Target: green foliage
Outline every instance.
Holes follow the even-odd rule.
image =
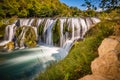
[[[98,16],[99,18],[103,20],[108,19],[112,19],[110,20],[116,19],[120,19],[120,11],[119,13],[120,9],[120,8],[115,8],[117,9],[110,9],[99,13]]]
[[[9,18],[7,24],[11,25],[12,24],[16,21],[14,20],[17,20],[17,16],[12,16],[14,17]]]
[[[41,72],[38,78],[35,79],[38,80],[76,80],[81,77],[82,77],[87,74],[90,74],[91,72],[90,65],[92,60],[98,56],[97,51],[98,47],[103,39],[108,36],[113,34],[114,30],[112,26],[115,25],[114,22],[110,21],[104,21],[98,24],[94,27],[86,34],[86,38],[82,41],[75,42],[74,45],[69,53],[66,58],[62,60],[56,64],[53,64],[53,66],[48,67],[46,71],[42,73]]]
[[[60,36],[60,20],[58,18],[52,29],[52,34],[53,42],[54,44],[58,44],[59,46]]]
[[[71,11],[71,16],[77,17],[75,16],[81,16],[82,11],[76,7],[70,7]]]
[[[83,11],[83,16],[92,17],[96,16],[97,14],[97,12],[93,10],[85,10],[87,11]]]
[[[96,7],[95,6],[96,2],[93,0],[84,0],[84,3],[80,6],[86,7],[88,11],[89,10],[96,10],[98,8]]]
[[[6,24],[2,24],[2,22],[0,22],[0,39],[4,38],[5,33],[5,29],[7,25]]]
[[[112,9],[118,7],[120,7],[120,0],[100,0],[100,7],[104,9],[108,8],[106,9]]]
[[[59,0],[53,0],[55,1],[51,0],[3,0],[5,1],[1,1],[0,4],[0,15],[2,18],[5,17],[10,17],[14,16],[23,17],[49,17],[60,16],[64,16],[77,15],[77,17],[80,11],[78,8],[72,9],[69,8],[66,4],[62,3],[61,4]]]

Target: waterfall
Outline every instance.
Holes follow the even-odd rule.
[[[60,33],[61,31],[60,36],[60,46],[62,46],[64,44],[65,40],[65,38],[63,34],[63,24],[64,24],[66,20],[67,19],[63,18],[61,19],[60,20]]]
[[[90,28],[93,23],[91,19],[91,17],[90,19],[89,17],[85,19],[87,27],[88,27],[89,30]]]
[[[46,44],[51,45],[53,45],[52,38],[52,29],[54,22],[52,19],[49,23],[51,24],[49,25],[47,30],[46,33],[47,31],[46,40]]]
[[[6,26],[5,33],[5,40],[4,41],[0,43],[0,46],[3,46],[11,41],[12,41],[12,39],[14,38],[15,30],[14,26],[15,28],[15,22],[14,24]]]
[[[101,21],[97,18],[93,17],[88,17],[86,18],[59,18],[54,19],[50,18],[37,18],[33,19],[35,18],[27,19],[21,19],[21,18],[16,21],[17,22],[15,25],[15,23],[11,25],[9,25],[6,27],[5,36],[5,41],[1,42],[0,45],[4,45],[10,41],[12,41],[12,40],[14,37],[15,30],[16,28],[24,26],[22,29],[22,31],[18,37],[21,41],[20,42],[21,47],[24,47],[24,42],[25,34],[27,30],[26,26],[31,26],[35,32],[36,37],[37,37],[36,39],[38,42],[42,40],[40,36],[39,34],[38,36],[39,31],[38,33],[38,28],[39,26],[44,24],[42,32],[43,40],[44,44],[51,45],[55,46],[54,45],[52,36],[53,35],[52,30],[52,29],[54,25],[57,21],[57,19],[59,19],[60,23],[60,41],[58,42],[60,45],[60,47],[62,47],[67,50],[68,52],[70,47],[71,49],[71,46],[75,40],[79,39],[79,38],[83,39],[85,34],[86,34],[86,33],[91,27],[93,25]],[[18,25],[17,23],[19,23],[19,27]],[[64,25],[66,22],[66,26]],[[16,26],[18,27],[13,27]]]

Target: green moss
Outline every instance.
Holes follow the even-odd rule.
[[[36,37],[37,37],[33,28],[31,27],[25,27],[28,28],[25,34],[25,45],[28,47],[35,47],[36,45]],[[32,37],[31,38],[31,36],[32,36]]]
[[[31,26],[35,26],[36,28],[37,24],[36,26],[37,20],[37,18],[35,18],[31,25]]]
[[[39,77],[35,79],[38,80],[76,80],[80,78],[81,77],[82,77],[87,74],[91,74],[91,70],[90,67],[91,61],[95,59],[98,56],[97,51],[97,50],[100,44],[104,38],[110,36],[108,35],[112,35],[114,31],[113,27],[115,24],[114,22],[110,21],[106,21],[102,22],[98,24],[94,27],[86,34],[86,38],[82,41],[75,42],[74,46],[72,48],[66,58],[57,63],[58,64],[53,64],[52,66],[48,67],[46,71],[42,73],[40,73]]]
[[[9,19],[7,24],[11,25],[11,24],[15,22],[16,19],[17,21],[17,16],[14,16]]]
[[[18,27],[16,30],[15,34],[17,41],[19,47],[20,45],[20,39],[21,41],[20,37],[19,37],[22,31],[23,27]]]
[[[39,34],[42,38],[43,34],[44,28],[45,27],[46,19],[44,19],[43,23],[42,21],[38,28],[38,36]]]
[[[67,20],[68,20],[67,18],[66,22],[63,23],[63,33],[64,35],[67,31],[68,33],[68,25]]]
[[[35,47],[36,45],[36,37],[37,37],[33,28],[29,26],[21,26],[23,27],[18,27],[15,34],[17,39],[18,46],[20,46],[21,38],[19,37],[24,27],[26,30],[25,36],[24,43],[27,47]]]
[[[58,44],[59,46],[60,36],[60,20],[58,18],[55,24],[52,29],[52,34],[53,42],[54,44]]]
[[[16,30],[15,36],[18,38],[22,31],[23,27],[18,27]]]
[[[8,51],[12,51],[14,48],[14,42],[10,41],[12,42],[10,42],[6,44],[7,48]]]

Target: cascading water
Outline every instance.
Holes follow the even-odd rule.
[[[5,45],[11,41],[12,41],[12,40],[14,37],[15,27],[14,29],[15,25],[16,24],[11,24],[13,25],[8,25],[6,28],[5,33],[6,31],[5,36],[5,40],[4,41],[0,43],[0,46],[4,46]]]
[[[19,45],[20,48],[24,48],[25,40],[24,42],[26,33],[29,29],[28,29],[31,25],[31,28],[34,30],[36,37],[35,41],[36,39],[39,45],[40,42],[44,42],[45,43],[39,46],[40,47],[25,49],[18,50],[11,52],[5,52],[11,54],[0,54],[0,59],[2,59],[0,62],[0,78],[4,80],[6,79],[13,80],[21,80],[25,79],[27,80],[31,80],[35,78],[39,72],[43,71],[51,62],[56,61],[62,59],[66,56],[73,44],[77,39],[83,39],[85,34],[90,28],[93,25],[99,22],[100,22],[100,20],[96,18],[92,17],[92,18],[89,17],[84,19],[82,18],[60,18],[54,19],[47,18],[39,19],[41,18],[31,19],[18,19],[18,21],[11,25],[9,25],[6,27],[5,36],[5,41],[1,42],[0,45],[1,46],[5,45],[9,42],[13,40],[15,36],[16,29],[20,27],[22,28],[21,32],[18,36],[19,41],[20,39]],[[60,27],[59,31],[57,32],[60,32],[58,36],[61,36],[56,38],[60,38],[59,39],[58,43],[55,43],[61,45],[58,47],[52,47],[55,46],[53,40],[53,34],[55,34],[52,30],[56,23],[58,19],[59,19],[60,23],[59,27]],[[14,46],[18,48],[18,44]],[[14,43],[16,44],[17,43],[17,39]],[[39,30],[40,29],[42,30]],[[42,32],[39,32],[40,31]],[[32,39],[32,36],[31,37]]]

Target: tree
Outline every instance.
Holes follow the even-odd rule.
[[[97,8],[97,6],[96,8],[94,4],[96,4],[94,2],[96,1],[90,0],[84,0],[84,4],[81,5],[88,8],[86,9],[88,10],[92,10],[92,9],[96,10]]]
[[[100,2],[99,6],[104,9],[110,9],[118,7],[120,7],[120,0],[100,0]]]

